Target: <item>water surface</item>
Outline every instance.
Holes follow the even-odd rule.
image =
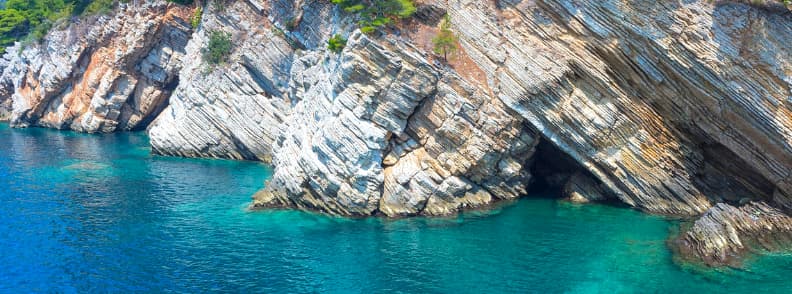
[[[727,290],[731,293],[783,293],[792,289],[792,255],[778,254],[748,260],[745,269],[703,270],[676,266],[664,242],[676,223],[627,209],[598,205],[575,205],[546,198],[529,198],[487,213],[470,213],[450,219],[343,219],[293,211],[246,212],[251,196],[271,174],[271,168],[258,163],[215,160],[182,159],[151,156],[146,136],[137,134],[87,135],[39,129],[16,130],[0,124],[0,292],[204,292],[208,291],[245,292],[316,292],[349,293],[396,292],[431,293],[531,292],[554,293],[695,293]]]

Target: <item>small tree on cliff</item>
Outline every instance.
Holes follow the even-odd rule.
[[[225,62],[232,49],[232,44],[231,37],[230,33],[219,31],[211,31],[209,38],[209,42],[207,46],[203,51],[203,57],[205,61],[212,65],[216,65]]]
[[[443,56],[444,60],[448,61],[448,56],[456,52],[458,48],[457,47],[457,42],[458,40],[456,36],[450,28],[450,17],[446,14],[441,24],[440,30],[438,34],[432,40],[434,46],[433,51],[437,54]]]

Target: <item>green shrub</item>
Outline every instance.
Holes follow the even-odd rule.
[[[203,51],[203,57],[205,61],[212,65],[215,65],[223,63],[227,60],[228,56],[231,52],[232,46],[231,36],[230,33],[219,31],[211,31],[209,38],[209,42],[207,46]]]
[[[439,55],[442,55],[445,60],[448,60],[448,56],[454,53],[458,50],[457,45],[458,38],[456,36],[450,28],[450,17],[446,14],[441,24],[440,32],[432,39],[433,45],[433,52]]]
[[[335,34],[333,37],[328,40],[328,49],[332,52],[336,53],[340,53],[346,45],[347,41],[348,40],[344,38],[339,34]]]
[[[202,7],[197,7],[195,10],[193,15],[190,20],[192,28],[196,30],[199,26],[201,22],[202,18],[202,14],[203,12]]]
[[[54,25],[65,24],[68,19],[74,16],[109,13],[118,1],[114,0],[8,0],[0,11],[0,48],[5,48],[17,41],[25,41],[24,43],[43,38]],[[128,0],[120,0],[124,3]],[[5,49],[0,49],[1,53]]]
[[[29,24],[25,16],[18,11],[13,9],[9,9],[7,10],[0,10],[0,54],[5,53],[5,48],[11,45],[16,41],[25,36],[28,29]]]

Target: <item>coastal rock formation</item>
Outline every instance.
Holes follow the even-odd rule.
[[[792,107],[789,103],[792,67],[788,40],[792,37],[792,23],[788,14],[773,13],[739,4],[669,1],[638,3],[627,1],[484,1],[458,0],[449,2],[448,9],[465,51],[487,75],[490,87],[505,104],[522,116],[545,137],[576,160],[627,204],[650,212],[680,215],[697,215],[715,203],[736,200],[745,197],[768,200],[781,207],[789,208],[792,161]]]
[[[529,170],[536,147],[540,139],[538,134],[526,125],[524,121],[506,108],[502,103],[453,74],[447,73],[438,83],[435,94],[427,98],[419,109],[411,116],[406,132],[409,136],[393,139],[390,150],[383,161],[385,178],[380,211],[389,216],[400,216],[420,214],[429,215],[446,215],[455,213],[461,209],[478,207],[503,199],[514,199],[527,193],[532,176]]]
[[[465,55],[484,73],[486,84],[481,89],[504,105],[511,120],[524,121],[530,132],[536,133],[573,158],[596,182],[585,186],[614,196],[626,204],[650,212],[694,217],[720,202],[733,203],[744,198],[763,200],[784,210],[790,210],[792,155],[792,115],[790,103],[790,52],[787,41],[792,37],[792,25],[789,14],[756,9],[742,4],[678,3],[640,5],[619,1],[592,2],[548,1],[489,2],[448,1],[446,8],[460,36]],[[419,151],[406,157],[384,155],[382,165],[386,167],[380,211],[389,215],[415,214],[434,190],[455,191],[453,187],[466,186],[465,191],[474,191],[476,186],[462,180],[440,188],[445,180],[430,182],[419,171],[432,164],[417,158],[422,151],[418,144],[410,143]],[[388,171],[410,171],[398,181],[391,180]],[[446,140],[447,147],[462,154],[461,146]],[[462,71],[461,78],[472,85],[481,85]],[[425,142],[428,138],[400,138],[405,141]],[[335,190],[312,198],[334,197]],[[585,187],[571,182],[569,191]],[[497,172],[491,164],[486,172],[491,176]],[[421,114],[426,104],[416,108],[416,114]],[[658,11],[663,11],[662,17],[651,17]],[[402,191],[395,182],[410,188]],[[472,198],[485,199],[492,196],[479,195]],[[388,208],[389,203],[397,203],[396,208]],[[426,135],[437,140],[437,133]],[[527,164],[525,157],[516,163]],[[289,185],[281,182],[273,187]]]
[[[329,52],[317,52],[300,57],[292,68],[292,88],[300,98],[287,121],[279,141],[274,161],[275,173],[266,190],[259,193],[254,204],[259,207],[288,205],[346,215],[371,215],[378,207],[383,179],[382,160],[390,138],[402,136],[409,117],[420,102],[432,92],[437,81],[437,73],[416,50],[402,43],[376,42],[359,32],[350,36],[345,50],[338,56]]]
[[[103,16],[86,19],[70,25],[64,29],[51,31],[41,43],[28,46],[23,50],[12,48],[6,56],[9,63],[0,77],[3,88],[0,92],[0,97],[8,97],[9,92],[14,103],[10,119],[13,127],[39,126],[88,132],[109,132],[119,130],[143,129],[158,115],[178,81],[177,75],[191,29],[188,21],[191,14],[191,9],[162,1],[144,2],[140,6],[120,5],[119,11],[111,17]]]
[[[763,202],[751,202],[741,206],[737,207],[722,203],[716,205],[709,210],[687,230],[681,233],[677,240],[673,244],[680,257],[686,260],[699,261],[711,266],[724,265],[733,265],[739,263],[741,257],[748,251],[761,250],[775,250],[787,248],[792,248],[792,218],[778,209],[770,206]]]
[[[215,13],[215,7],[209,5],[202,19],[201,27],[193,36],[186,48],[187,55],[191,56],[192,62],[186,63],[180,74],[180,82],[170,100],[170,104],[149,129],[152,147],[156,154],[196,157],[211,157],[271,161],[276,138],[279,134],[279,127],[291,111],[291,103],[289,95],[289,79],[294,50],[282,33],[274,28],[264,14],[246,1],[236,1],[220,13]],[[235,48],[227,63],[214,68],[202,60],[202,51],[208,41],[210,33],[215,31],[231,33]],[[262,6],[266,2],[255,2]]]

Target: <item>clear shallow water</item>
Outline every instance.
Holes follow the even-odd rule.
[[[150,157],[146,137],[140,134],[88,135],[39,129],[13,130],[0,123],[0,292],[203,292],[213,290],[236,292],[323,292],[348,293],[395,292],[446,293],[513,292],[573,293],[622,292],[652,293],[718,291],[734,293],[784,293],[792,289],[792,256],[781,254],[751,259],[745,269],[707,270],[683,268],[674,265],[664,241],[675,224],[664,219],[621,208],[598,205],[575,205],[548,199],[526,199],[487,213],[472,213],[449,219],[416,218],[399,220],[335,218],[293,211],[249,212],[245,210],[251,196],[272,172],[266,165],[248,162]]]

